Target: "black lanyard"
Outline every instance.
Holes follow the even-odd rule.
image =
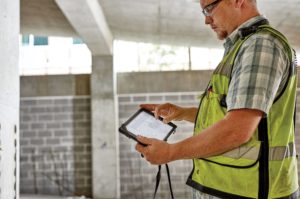
[[[156,177],[156,182],[155,191],[153,197],[153,199],[155,199],[156,193],[157,193],[157,189],[158,189],[161,177],[161,165],[158,166],[158,171]],[[172,187],[170,176],[170,174],[168,164],[165,164],[168,178],[169,185],[171,196],[172,199],[174,199],[174,197]]]

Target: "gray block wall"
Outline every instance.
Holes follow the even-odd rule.
[[[45,194],[60,195],[91,195],[91,182],[90,117],[90,102],[88,97],[64,97],[34,97],[21,99],[21,193]],[[121,194],[121,198],[151,198],[154,190],[157,167],[148,164],[134,149],[135,143],[123,136],[120,136]],[[137,110],[139,104],[145,102],[160,103],[166,100],[188,106],[196,105],[196,93],[172,93],[166,94],[163,93],[159,94],[141,94],[119,95],[119,111],[120,121],[122,122]],[[175,162],[170,164],[170,169],[174,193],[179,198],[185,198],[191,195],[191,190],[185,185],[185,181],[191,169],[191,161],[188,160]],[[183,124],[178,123],[179,127],[176,134],[170,138],[171,142],[187,137],[192,132],[193,124]],[[165,168],[163,168],[162,179],[161,185],[156,198],[166,198],[170,195],[167,182]]]
[[[70,96],[53,97],[41,97],[21,98],[21,105],[20,117],[21,127],[21,153],[20,157],[21,169],[21,193],[47,194],[58,195],[85,195],[90,196],[91,192],[91,148],[90,125],[90,98],[84,96],[76,97]]]
[[[21,99],[21,187],[21,193],[43,193],[59,195],[66,195],[79,194],[91,195],[91,146],[90,135],[91,131],[90,106],[88,78],[75,77],[81,83],[80,92],[75,89],[69,89],[52,86],[48,92],[42,92],[43,97],[38,97],[41,93],[42,88],[36,89],[35,93],[31,90],[30,97],[24,97],[25,93]],[[157,103],[170,102],[185,106],[197,106],[199,92],[192,92],[198,88],[204,90],[206,82],[202,81],[189,85],[189,92],[179,92],[186,89],[183,85],[179,85],[180,90],[175,93],[176,87],[168,88],[164,87],[162,92],[158,92],[160,83],[147,79],[146,75],[139,74],[129,75],[118,75],[123,85],[118,84],[118,96],[119,122],[122,123],[137,110],[140,103]],[[121,199],[128,199],[152,198],[154,190],[157,167],[149,164],[134,150],[135,142],[120,134],[120,159]],[[181,160],[169,164],[175,198],[182,199],[191,197],[191,189],[184,184],[192,168],[192,160]],[[176,133],[170,137],[169,142],[175,142],[191,135],[193,128],[193,124],[182,122],[177,122],[178,128]],[[50,85],[55,83],[57,77],[50,78],[26,77],[26,82],[22,77],[21,82],[22,89],[27,86],[32,87],[32,83],[39,79],[39,85]],[[170,198],[165,169],[162,167],[162,181],[157,195],[158,199]],[[177,72],[177,78],[191,78],[188,82],[196,82],[200,79],[207,79],[208,73],[196,72],[192,73]],[[300,101],[298,100],[298,107],[296,137],[297,151],[300,152]],[[170,78],[176,79],[174,72],[166,73],[160,72],[149,76],[156,76],[157,79]],[[78,84],[73,77],[65,76],[70,82],[65,83],[73,87]],[[132,89],[139,86],[145,88],[139,88],[139,92],[134,93]],[[130,93],[126,89],[127,85],[123,82],[130,82]],[[57,78],[63,83],[64,77]],[[50,97],[56,94],[61,97]],[[52,181],[47,177],[52,175]],[[78,93],[85,94],[78,97]],[[300,169],[300,160],[297,165]],[[47,83],[43,81],[50,81],[53,83]],[[149,82],[147,84],[141,82]]]

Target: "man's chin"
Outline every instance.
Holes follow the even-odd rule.
[[[223,40],[227,37],[220,36],[217,36],[217,37],[219,40]]]
[[[216,32],[217,38],[220,40],[225,40],[223,39],[227,38],[227,34],[226,34],[223,32],[219,33],[221,32]]]

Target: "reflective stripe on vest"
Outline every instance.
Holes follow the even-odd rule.
[[[284,146],[270,147],[269,150],[269,161],[280,161],[286,158],[293,157],[297,156],[296,155],[296,151],[295,144],[290,142],[288,146]],[[260,148],[256,147],[252,147],[242,146],[230,151],[223,154],[221,156],[235,159],[246,158],[244,159],[256,160],[260,151]]]

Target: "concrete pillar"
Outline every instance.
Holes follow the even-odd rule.
[[[19,48],[19,27],[20,19],[19,21],[20,4],[19,0],[2,0],[0,8],[0,25],[1,29],[0,34],[0,44],[1,48],[0,59],[0,148],[0,199],[10,199],[19,198],[19,177],[18,161],[19,157],[19,116],[19,77],[18,70]]]
[[[91,94],[92,122],[92,167],[93,165],[92,171],[93,177],[92,181],[93,185],[93,199],[113,199],[120,198],[119,150],[117,127],[118,123],[117,116],[117,102],[115,98],[116,86],[116,79],[113,70],[113,57],[110,55],[94,56],[92,58]]]

